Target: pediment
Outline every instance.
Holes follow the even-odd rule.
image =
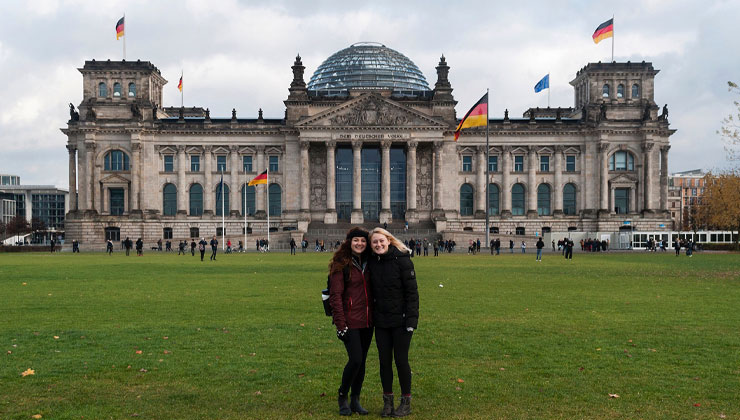
[[[636,177],[629,174],[620,174],[610,179],[611,184],[633,184],[637,182],[637,178]]]
[[[118,174],[111,174],[101,179],[100,182],[104,184],[127,184],[130,182],[129,179],[125,178]]]
[[[418,127],[448,129],[447,124],[408,107],[374,93],[367,93],[335,107],[299,122],[296,127],[324,127],[328,128],[339,127],[388,127],[401,128],[406,127],[411,128]]]
[[[202,147],[192,146],[188,146],[185,151],[186,151],[186,154],[201,154],[202,152]]]
[[[515,155],[525,154],[525,155],[529,153],[529,151],[526,147],[520,146],[516,146],[518,147],[513,147],[511,151],[511,154],[517,154]]]
[[[177,154],[177,150],[176,146],[160,146],[158,152],[163,155]]]
[[[245,146],[239,148],[239,154],[242,155],[251,155],[256,154],[256,148],[251,146]]]
[[[212,154],[217,155],[228,155],[230,152],[229,148],[224,146],[217,146],[212,149]]]
[[[551,155],[554,153],[554,149],[546,146],[547,147],[543,147],[539,148],[538,153],[541,155]]]
[[[580,154],[580,148],[572,146],[570,146],[565,148],[564,147],[563,153],[566,154]]]
[[[283,151],[282,147],[278,146],[269,146],[265,148],[265,154],[268,155],[282,154],[284,152]]]
[[[457,153],[460,154],[465,155],[476,154],[477,152],[476,148],[472,146],[458,146],[457,149]]]

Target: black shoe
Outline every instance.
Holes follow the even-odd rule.
[[[350,405],[351,411],[355,413],[357,413],[361,415],[367,415],[369,412],[361,406],[360,402],[359,401],[359,395],[352,395],[350,399],[351,400]]]
[[[403,417],[411,414],[411,409],[410,405],[411,397],[410,395],[408,396],[402,396],[401,401],[399,407],[395,409],[394,417]]]
[[[384,405],[381,413],[381,417],[393,417],[395,413],[394,406],[393,408],[394,402],[394,394],[383,394],[383,399]]]
[[[341,392],[342,391],[338,392],[338,396],[339,414],[343,416],[349,416],[352,414],[352,410],[351,410],[349,405],[347,396],[346,394],[342,394]]]

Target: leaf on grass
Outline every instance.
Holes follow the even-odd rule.
[[[35,371],[33,369],[29,368],[21,373],[22,378],[23,377],[31,375],[35,375]]]
[[[164,336],[163,339],[166,340],[170,337],[167,336]]]
[[[305,373],[299,373],[298,376],[300,378],[305,377]]]
[[[611,398],[619,398],[621,397],[617,394],[614,394],[610,393],[607,395]]]
[[[601,348],[596,348],[596,351],[601,351]]]
[[[41,419],[42,417],[42,415],[40,414],[34,414],[36,415],[32,415],[31,418],[36,419]]]
[[[461,387],[457,386],[456,389],[457,390],[459,390],[457,391],[461,390]]]
[[[58,337],[60,336],[53,336],[53,337],[55,340],[60,338]]]
[[[457,381],[459,383],[464,383],[464,380],[460,378],[458,378]]]
[[[12,351],[8,350],[7,353],[8,354],[12,354]]]
[[[504,371],[507,370],[503,367],[499,368],[500,371]]]
[[[23,282],[22,285],[25,286],[28,284],[25,282]]]
[[[699,403],[694,403],[693,406],[696,407],[701,407],[701,404]]]
[[[260,392],[259,390],[254,393],[256,395],[262,395],[261,390]]]
[[[142,350],[137,350],[136,349],[135,354],[142,354]]]
[[[325,397],[326,395],[326,394],[322,392],[320,395],[320,397]]]
[[[305,327],[305,324],[303,323],[300,324],[301,327]]]
[[[256,356],[256,353],[250,353],[250,356]]]
[[[165,350],[164,349],[163,354],[170,354],[171,352],[167,350]]]
[[[147,372],[147,369],[143,368],[142,368],[138,371],[145,373]]]

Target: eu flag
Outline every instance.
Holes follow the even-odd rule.
[[[535,86],[534,89],[535,93],[537,93],[545,89],[549,89],[549,74],[548,74],[542,78]]]

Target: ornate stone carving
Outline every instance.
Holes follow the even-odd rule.
[[[258,145],[254,147],[256,148],[257,153],[264,153],[265,149],[265,146],[263,145]]]
[[[235,154],[236,153],[238,152],[239,148],[239,146],[235,145],[230,145],[229,148],[230,152]]]
[[[327,167],[326,150],[321,143],[317,143],[309,149],[309,157],[310,179],[315,181],[310,182],[310,207],[314,209],[322,209],[326,208],[327,202],[326,175]]]
[[[661,146],[660,149],[662,153],[668,153],[671,147],[670,145],[664,145],[666,146]]]
[[[184,145],[177,145],[177,149],[178,153],[184,153],[186,148],[186,146]]]
[[[416,186],[417,192],[417,210],[422,210],[431,211],[433,206],[433,201],[432,190],[433,180],[432,176],[433,172],[432,167],[432,148],[430,143],[422,143],[417,150],[417,163],[416,167],[417,177],[417,182]]]
[[[480,146],[476,146],[476,149],[478,153],[485,154],[486,152],[486,147],[482,145],[478,145]]]
[[[325,146],[328,148],[332,148],[330,149],[336,148],[336,143],[338,143],[334,140],[329,140],[325,142]]]
[[[418,142],[416,141],[409,141],[408,143],[407,141],[407,146],[409,149],[413,149],[417,148],[418,144]]]
[[[359,103],[345,113],[331,118],[330,123],[337,126],[400,126],[407,125],[411,122],[409,116],[400,112],[387,104],[374,97],[371,97]]]
[[[309,150],[311,143],[308,141],[302,141],[301,140],[300,145],[301,150]]]
[[[208,145],[204,145],[206,146],[203,146],[204,151],[206,154],[211,152],[213,147],[214,146]]]
[[[609,145],[608,143],[601,143],[598,145],[598,149],[600,153],[604,153],[608,151]]]
[[[655,144],[651,142],[647,142],[642,144],[642,151],[645,152],[649,152],[653,149],[654,145]]]
[[[360,140],[353,140],[351,143],[353,149],[361,149],[363,144],[364,143]]]
[[[71,103],[69,103],[70,115],[70,121],[79,121],[79,114],[75,109],[74,105]]]
[[[384,140],[382,141],[381,142],[381,147],[384,149],[388,149],[391,147],[392,143],[392,141],[390,140]]]

